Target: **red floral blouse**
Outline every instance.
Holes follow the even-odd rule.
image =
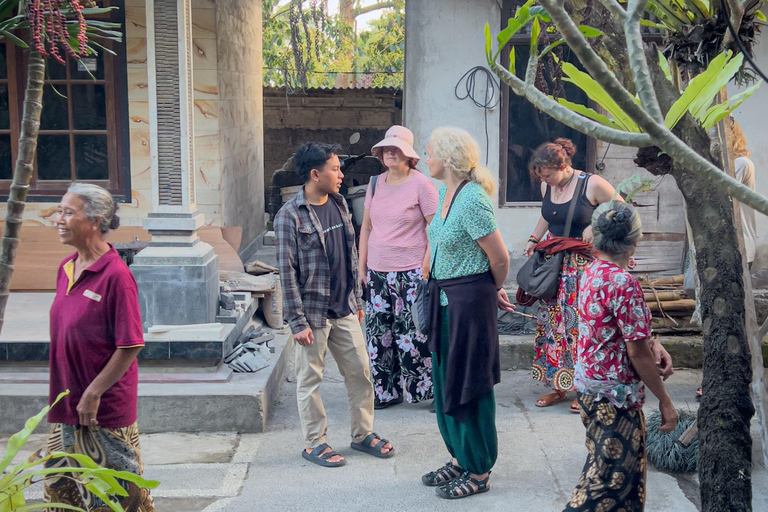
[[[616,407],[631,409],[641,409],[645,399],[644,385],[629,361],[626,343],[647,340],[651,334],[651,315],[645,302],[639,282],[625,270],[610,262],[595,260],[582,273],[579,290],[579,337],[577,343],[577,359],[574,378],[576,388],[579,392],[592,395],[606,400]]]

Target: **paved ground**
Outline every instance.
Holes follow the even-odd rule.
[[[326,469],[308,463],[300,457],[301,437],[292,383],[285,385],[269,431],[263,434],[155,434],[141,437],[147,477],[159,479],[163,484],[154,492],[158,512],[186,512],[315,511],[332,509],[348,511],[395,510],[420,511],[455,510],[505,510],[546,512],[562,510],[585,462],[584,431],[578,416],[568,412],[566,403],[544,410],[531,405],[544,389],[529,379],[528,371],[505,371],[497,388],[497,422],[501,452],[492,476],[492,490],[487,494],[456,502],[441,500],[420,483],[420,475],[443,464],[447,458],[434,418],[425,405],[404,405],[377,412],[375,429],[396,445],[397,456],[383,461],[349,449],[346,394],[335,367],[329,369],[323,393],[330,421],[328,442],[349,459],[344,468]],[[648,511],[692,512],[698,510],[698,485],[695,475],[676,477],[650,469],[648,480]],[[693,396],[700,379],[699,371],[678,371],[667,384],[678,407],[694,410],[696,406]],[[753,474],[755,510],[768,510],[768,476],[762,464],[756,464]],[[30,498],[40,498],[40,488],[30,490]],[[39,435],[29,445],[34,448],[43,441]],[[650,399],[645,413],[654,411],[655,403]],[[762,461],[756,449],[755,460]]]

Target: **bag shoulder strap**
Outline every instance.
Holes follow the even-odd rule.
[[[460,183],[453,195],[448,211],[444,220],[443,219],[444,224],[447,220],[453,205],[457,197],[463,188],[469,181],[464,181]],[[431,262],[430,276],[431,274],[432,276],[434,269],[436,257]],[[435,256],[437,255],[437,246],[435,246]]]
[[[371,197],[372,199],[375,194],[376,186],[379,176],[377,175],[378,176],[373,176],[369,181],[369,185],[371,188]]]
[[[575,210],[575,208],[585,187],[589,173],[583,172],[578,176],[576,187],[574,191],[573,196],[570,202],[569,208],[566,220],[565,228],[563,236],[567,238],[570,236],[570,231]]]

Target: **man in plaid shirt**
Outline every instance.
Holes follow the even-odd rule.
[[[321,466],[334,467],[344,465],[346,461],[326,444],[327,422],[319,388],[323,378],[325,353],[330,349],[344,379],[348,397],[353,448],[384,459],[394,455],[394,449],[388,441],[372,433],[374,396],[370,375],[369,358],[361,326],[363,314],[354,229],[345,199],[339,193],[343,177],[338,156],[339,147],[310,141],[300,147],[293,158],[294,169],[305,181],[303,189],[280,209],[274,221],[285,315],[297,343],[296,362],[298,408],[306,445],[302,457]]]

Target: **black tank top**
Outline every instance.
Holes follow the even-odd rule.
[[[587,197],[586,193],[588,183],[591,173],[582,172],[576,179],[585,179],[581,194],[577,197],[574,197],[568,202],[561,204],[552,203],[551,198],[551,187],[547,185],[542,202],[542,216],[548,223],[549,232],[556,236],[563,236],[569,208],[572,201],[577,201],[574,211],[569,237],[574,238],[579,238],[586,227],[591,224],[592,215],[597,206],[592,204]]]

